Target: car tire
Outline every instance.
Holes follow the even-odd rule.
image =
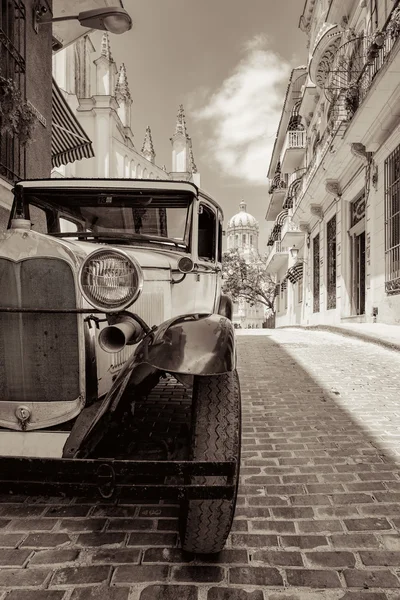
[[[225,374],[210,376],[198,376],[194,378],[193,393],[190,459],[194,461],[236,461],[236,467],[233,481],[235,489],[233,499],[188,500],[182,505],[180,526],[182,549],[187,552],[202,554],[212,554],[221,551],[224,546],[232,525],[236,502],[240,463],[241,423],[241,401],[239,380],[236,370]],[[192,482],[196,484],[211,483],[218,485],[226,484],[227,476],[218,477],[193,477]]]

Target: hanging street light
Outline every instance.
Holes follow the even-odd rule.
[[[124,33],[132,28],[132,19],[126,10],[120,7],[107,7],[83,11],[76,15],[51,18],[47,18],[48,9],[39,2],[35,5],[34,12],[34,26],[36,30],[39,25],[49,24],[62,21],[73,20],[78,20],[81,26],[93,29],[107,31],[111,33],[118,34]]]

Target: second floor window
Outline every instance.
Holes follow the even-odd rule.
[[[398,146],[385,161],[385,248],[385,286],[387,294],[396,294],[400,293],[400,146]]]

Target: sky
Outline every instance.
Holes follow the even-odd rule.
[[[297,26],[304,4],[303,0],[150,0],[124,0],[124,5],[135,23],[132,30],[120,36],[110,35],[112,54],[118,68],[123,61],[126,66],[130,91],[133,99],[132,127],[136,149],[141,151],[146,125],[151,127],[157,164],[171,169],[171,137],[174,131],[178,106],[184,104],[188,133],[192,139],[195,163],[201,176],[201,187],[215,198],[223,208],[226,226],[230,217],[239,211],[239,201],[245,200],[248,210],[260,223],[260,251],[264,252],[267,239],[265,215],[268,195],[267,171],[291,68],[307,63],[306,36]]]

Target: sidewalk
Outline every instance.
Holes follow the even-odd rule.
[[[324,330],[341,335],[355,338],[382,346],[396,351],[400,351],[400,325],[391,325],[380,323],[343,323],[345,324],[331,325],[299,326],[282,327],[278,329],[285,329],[289,328],[294,329]]]

